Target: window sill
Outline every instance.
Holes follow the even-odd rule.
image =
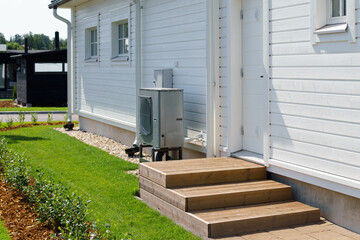
[[[339,24],[325,25],[325,26],[319,29],[314,31],[314,33],[319,35],[324,34],[344,33],[346,32],[348,28],[348,24],[346,23],[341,23]]]
[[[97,57],[95,58],[91,58],[85,59],[85,62],[88,63],[97,63],[98,62],[98,58]]]
[[[129,56],[117,56],[115,57],[114,57],[110,60],[113,62],[128,62],[129,60]]]

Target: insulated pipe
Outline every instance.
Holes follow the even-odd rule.
[[[72,86],[71,71],[71,29],[72,31],[71,23],[70,21],[62,17],[57,14],[57,6],[54,6],[53,11],[53,16],[57,19],[67,24],[67,62],[68,66],[67,71],[67,85],[68,111],[68,120],[67,118],[68,123],[72,123],[72,90],[73,84]]]

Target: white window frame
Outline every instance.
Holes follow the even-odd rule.
[[[124,20],[113,22],[112,25],[112,61],[127,62],[130,60],[130,50],[131,46],[130,31],[130,25],[128,19],[122,19]],[[128,46],[127,50],[129,51],[122,53],[120,53],[120,41],[122,41],[123,40],[128,42]],[[120,36],[120,26],[127,24],[127,37],[125,36]]]
[[[348,5],[347,4],[348,0],[339,0],[340,2],[340,16],[334,17],[333,18],[332,13],[333,1],[335,0],[327,0],[327,24],[334,24],[347,23],[347,12],[346,12],[345,16],[343,13],[344,13],[344,4]],[[345,6],[346,7],[345,9],[347,10],[347,6]]]
[[[99,32],[97,27],[90,27],[92,28],[87,28],[85,31],[85,60],[88,62],[96,62],[98,61],[99,51]],[[96,54],[93,54],[92,49],[93,46],[96,46]],[[96,31],[96,35],[95,39],[92,39],[92,34],[95,30]]]

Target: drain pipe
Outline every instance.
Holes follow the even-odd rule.
[[[139,143],[140,145],[139,136],[139,129],[140,123],[139,104],[139,100],[138,98],[141,86],[142,76],[142,56],[141,52],[142,48],[141,43],[142,45],[142,41],[141,27],[142,23],[141,14],[142,16],[141,10],[142,12],[141,0],[132,0],[131,2],[133,5],[134,3],[136,8],[135,13],[135,17],[136,21],[135,26],[135,52],[136,50],[135,56],[135,60],[136,84],[136,137],[135,139],[132,147],[125,150],[125,151],[129,156],[133,156],[135,152],[139,152]]]
[[[72,29],[71,22],[68,20],[62,17],[57,14],[57,6],[53,6],[53,16],[57,19],[67,24],[67,62],[68,66],[67,77],[67,95],[68,101],[67,99],[68,105],[68,113],[67,124],[63,127],[70,130],[75,126],[72,122],[72,112],[73,114],[72,105],[72,87],[73,87],[72,83],[71,74],[72,70],[71,65],[71,33]]]

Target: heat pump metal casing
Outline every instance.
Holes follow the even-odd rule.
[[[151,145],[155,148],[169,148],[182,147],[184,143],[184,122],[183,118],[184,114],[183,107],[183,89],[163,88],[145,88],[140,90],[139,98],[140,124],[139,134],[141,143]]]

